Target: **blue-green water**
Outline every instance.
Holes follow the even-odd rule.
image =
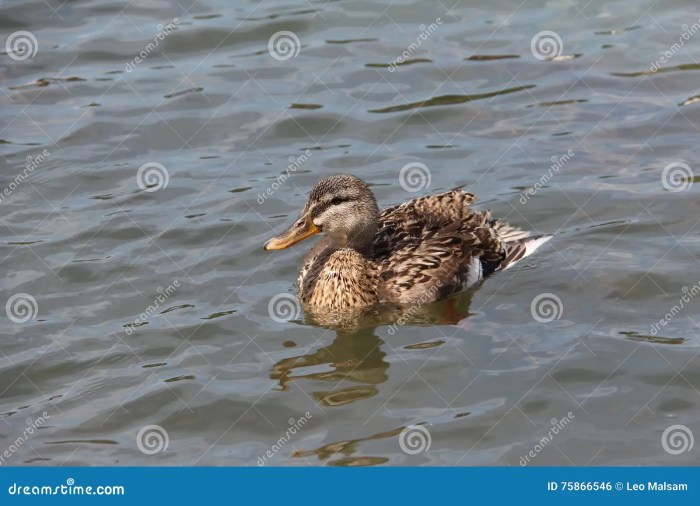
[[[0,303],[12,302],[3,316],[0,349],[0,453],[3,465],[520,465],[527,465],[694,464],[699,449],[676,452],[663,432],[675,424],[699,434],[698,283],[698,162],[700,13],[695,2],[612,1],[488,2],[243,2],[166,0],[158,2],[6,2],[0,7],[3,42],[28,42],[0,55],[0,249],[3,271]],[[316,180],[343,171],[368,180],[383,206],[466,183],[483,207],[519,226],[556,236],[533,257],[456,300],[452,318],[392,327],[384,324],[343,331],[318,325],[292,303],[300,258],[312,241],[282,252],[263,253],[261,244],[292,221]],[[400,184],[401,167],[423,163],[431,180],[410,193]],[[402,449],[402,429],[415,426],[430,448]],[[546,293],[557,320],[531,311],[532,302]],[[279,314],[272,301],[286,302],[291,313]]]

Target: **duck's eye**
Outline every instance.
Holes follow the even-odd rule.
[[[344,197],[338,196],[336,196],[332,198],[330,202],[331,205],[337,205],[347,201],[348,199]]]

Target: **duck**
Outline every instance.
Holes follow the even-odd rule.
[[[550,239],[552,235],[534,235],[492,217],[491,212],[471,209],[476,195],[464,190],[464,185],[441,193],[420,197],[380,210],[376,198],[367,183],[355,175],[339,174],[323,178],[313,187],[299,216],[288,229],[264,243],[264,251],[283,250],[317,234],[324,235],[304,257],[298,277],[298,297],[302,303],[316,311],[337,311],[363,309],[383,304],[416,305],[428,304],[475,287],[493,273],[509,268],[532,253]]]

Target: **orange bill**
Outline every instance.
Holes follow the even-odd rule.
[[[285,249],[315,234],[319,233],[321,229],[315,225],[309,216],[301,218],[296,222],[287,230],[280,235],[272,238],[267,241],[264,246],[264,250],[268,251]]]

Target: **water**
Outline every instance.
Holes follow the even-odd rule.
[[[674,424],[700,435],[700,372],[697,299],[700,201],[691,171],[698,173],[700,106],[691,99],[698,94],[698,10],[695,2],[599,1],[424,3],[373,1],[249,2],[165,1],[134,4],[94,1],[48,4],[42,1],[5,2],[0,8],[3,40],[18,30],[29,30],[38,41],[34,57],[1,54],[0,164],[1,214],[2,302],[23,293],[32,318],[4,314],[0,359],[0,435],[5,465],[582,465],[697,464],[697,449],[674,455],[664,450],[661,434]],[[383,206],[466,183],[483,207],[519,226],[556,235],[536,256],[455,300],[451,318],[416,321],[392,329],[385,321],[339,331],[305,314],[271,318],[268,306],[277,294],[293,294],[300,258],[312,241],[282,252],[264,253],[261,244],[295,218],[309,189],[322,176],[348,171],[369,181]],[[424,163],[431,175],[430,185],[410,194],[398,183],[401,166]],[[564,45],[555,60],[535,58],[530,41],[541,31],[555,31]],[[399,433],[415,424],[429,432],[431,448],[413,455],[401,450]],[[267,41],[279,31],[293,32],[300,41],[299,54],[271,56]],[[544,323],[533,319],[531,302],[546,293],[558,318]],[[167,187],[158,188],[158,165],[142,190],[136,174],[144,164],[159,164],[168,172]],[[687,176],[680,179],[662,171],[671,163]],[[36,165],[21,178],[28,155]],[[406,50],[409,62],[394,67]]]

